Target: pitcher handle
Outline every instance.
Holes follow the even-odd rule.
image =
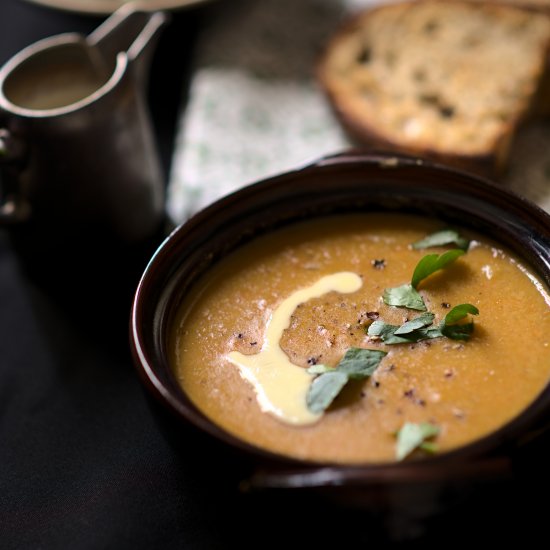
[[[0,129],[0,168],[1,172],[0,185],[1,192],[0,197],[0,224],[8,224],[21,222],[27,220],[30,214],[30,205],[21,195],[18,183],[18,174],[21,168],[25,156],[23,143],[19,140],[13,137],[9,131],[5,129]]]
[[[163,12],[146,12],[138,10],[130,4],[125,4],[111,15],[107,20],[90,34],[86,40],[89,46],[97,48],[104,59],[114,62],[118,54],[125,53],[130,64],[135,66],[134,71],[136,71],[139,77],[145,79],[155,45],[161,30],[170,18]]]

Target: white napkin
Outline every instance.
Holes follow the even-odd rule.
[[[290,169],[320,156],[346,148],[349,144],[314,79],[315,62],[328,38],[346,13],[370,2],[354,0],[241,0],[218,7],[215,17],[204,31],[198,44],[195,76],[191,85],[189,103],[181,118],[169,187],[168,212],[175,222],[180,222],[192,213],[222,196],[250,182]]]
[[[168,191],[167,210],[174,223],[182,222],[193,213],[224,195],[248,183],[296,167],[325,154],[339,151],[350,146],[313,76],[316,61],[328,39],[345,16],[354,11],[375,4],[376,0],[234,0],[219,4],[199,39],[194,74],[187,107],[181,115]],[[550,124],[538,123],[523,131],[514,150],[512,166],[503,184],[550,209]]]

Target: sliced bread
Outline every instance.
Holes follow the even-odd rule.
[[[545,98],[541,97],[550,45],[550,16],[506,6],[455,1],[420,1],[386,5],[360,13],[347,23],[330,42],[319,66],[319,79],[346,128],[363,144],[387,148],[430,158],[492,176],[505,166],[511,141],[520,123],[532,112],[544,105]]]

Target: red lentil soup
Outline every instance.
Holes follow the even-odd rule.
[[[214,266],[180,307],[170,336],[171,364],[184,391],[205,415],[231,434],[258,447],[294,458],[352,464],[394,461],[396,456],[396,433],[407,423],[428,423],[437,426],[437,452],[445,452],[481,438],[513,419],[539,395],[550,379],[550,301],[547,291],[526,264],[501,246],[469,231],[460,232],[471,240],[468,251],[451,264],[422,281],[417,287],[437,326],[453,306],[469,302],[479,310],[471,337],[466,342],[443,337],[392,346],[366,333],[374,318],[397,326],[420,315],[418,311],[384,304],[383,290],[408,283],[419,260],[427,254],[446,252],[448,246],[416,251],[410,244],[442,228],[441,222],[407,215],[356,214],[312,220],[285,227],[249,242]],[[314,421],[296,426],[264,411],[257,389],[228,356],[235,351],[247,356],[261,353],[269,320],[282,302],[299,290],[309,288],[325,276],[348,271],[360,277],[360,289],[350,292],[331,291],[297,304],[277,344],[294,366],[304,370],[318,363],[334,367],[350,347],[387,351],[371,377],[347,384],[324,413]]]

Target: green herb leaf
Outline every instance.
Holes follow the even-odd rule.
[[[415,269],[412,277],[411,284],[407,284],[396,287],[385,289],[383,295],[383,300],[386,305],[409,308],[419,311],[428,311],[423,299],[416,289],[420,282],[432,274],[444,268],[465,253],[460,249],[452,249],[440,255],[432,254],[424,256],[418,263]]]
[[[428,328],[432,323],[435,316],[431,313],[426,313],[400,326],[388,324],[380,320],[373,323],[369,326],[367,333],[370,336],[375,336],[380,338],[387,345],[416,343],[422,340],[442,337],[441,331],[437,328]]]
[[[443,335],[451,339],[458,340],[468,340],[473,332],[474,326],[474,322],[458,324],[454,324],[468,316],[468,314],[477,315],[479,314],[479,309],[471,304],[461,304],[454,307],[446,316],[440,324],[439,329]]]
[[[427,248],[454,244],[459,248],[465,251],[469,248],[469,240],[459,235],[457,231],[450,229],[446,229],[434,233],[412,244],[413,248],[418,250]]]
[[[354,379],[364,379],[372,375],[378,366],[380,362],[387,353],[379,350],[372,350],[360,348],[349,348],[340,362],[335,368],[325,367],[327,370],[314,379],[309,389],[307,396],[307,405],[310,411],[316,414],[320,413],[327,409],[349,380]]]
[[[367,332],[368,336],[380,338],[384,343],[390,343],[394,344],[401,343],[409,343],[410,339],[395,337],[395,332],[400,326],[388,324],[381,320],[377,320],[371,324],[368,328]]]
[[[414,287],[410,284],[406,284],[401,286],[387,289],[386,288],[383,294],[383,300],[386,305],[400,307],[404,307],[420,311],[426,311],[427,309],[422,297]]]
[[[418,447],[422,450],[430,454],[435,454],[438,450],[438,446],[435,442],[429,441],[425,441]]]
[[[315,414],[321,413],[328,408],[335,398],[347,383],[349,379],[348,374],[336,371],[325,373],[314,379],[309,389],[307,396],[307,405],[310,411]]]
[[[330,367],[323,364],[317,364],[308,368],[307,371],[310,374],[314,375],[318,375],[323,374],[327,372],[331,372],[335,370],[335,368],[334,367]]]
[[[381,320],[374,321],[368,328],[367,334],[372,337],[378,337],[386,344],[391,345],[398,344],[415,343],[427,339],[439,338],[444,336],[456,340],[468,340],[473,331],[474,323],[454,324],[468,316],[468,314],[477,315],[480,311],[471,304],[460,304],[453,308],[440,323],[438,327],[431,327],[435,315],[431,313],[424,313],[400,326],[388,324]]]
[[[426,422],[420,424],[407,422],[402,427],[397,433],[396,458],[399,461],[405,458],[416,449],[421,448],[430,452],[435,452],[437,449],[436,443],[425,441],[438,435],[440,431],[439,427],[433,424]]]
[[[346,351],[344,356],[336,368],[337,371],[346,373],[350,379],[363,379],[372,375],[378,366],[380,362],[387,353],[379,350],[374,350],[359,348],[351,348]]]
[[[469,323],[456,325],[446,326],[440,329],[443,335],[451,339],[456,340],[468,340],[471,336],[473,332],[474,327],[474,323],[473,322]]]
[[[397,326],[384,324],[380,334],[376,333],[369,328],[368,336],[379,336],[385,344],[400,344],[413,343],[415,340],[411,337],[405,337],[395,336],[395,330],[400,327]]]
[[[453,262],[459,257],[465,254],[464,250],[458,249],[452,249],[440,255],[434,254],[430,254],[423,257],[418,263],[414,271],[411,282],[412,287],[416,289],[421,281],[436,272],[444,268]]]
[[[395,334],[400,335],[408,334],[419,329],[432,325],[435,315],[432,313],[425,313],[412,320],[406,322],[398,328],[395,332]]]
[[[461,304],[454,307],[446,315],[444,320],[445,324],[452,324],[457,322],[468,316],[468,314],[477,315],[479,314],[479,309],[471,304],[465,303],[466,304]]]

